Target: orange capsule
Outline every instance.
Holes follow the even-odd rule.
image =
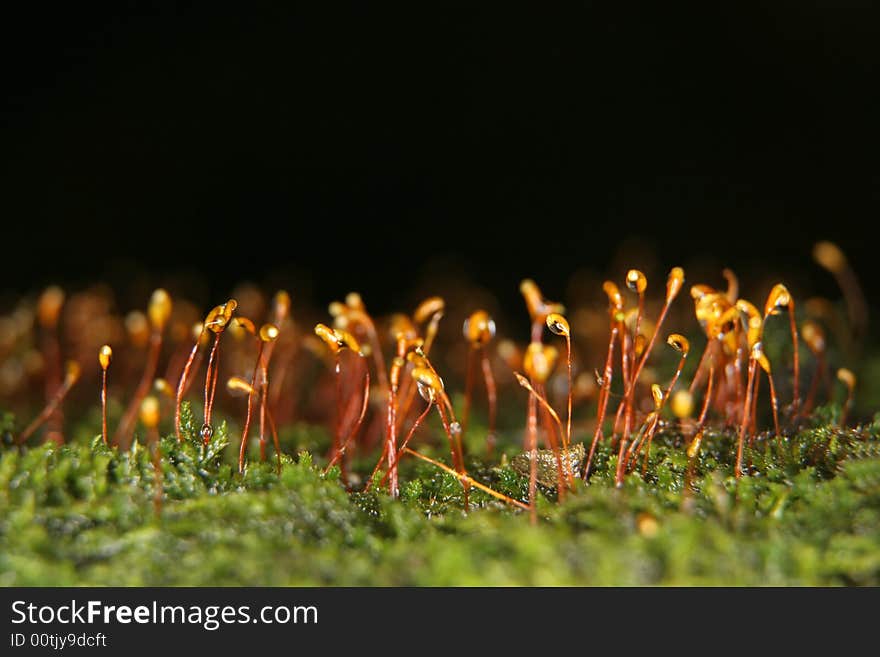
[[[463,325],[463,336],[473,345],[485,345],[495,336],[496,328],[494,321],[486,311],[482,310],[477,310],[466,319]]]
[[[259,335],[260,339],[264,342],[270,342],[276,339],[279,333],[279,329],[275,325],[270,323],[266,323],[261,327],[259,331]]]
[[[679,352],[686,356],[689,352],[690,346],[688,339],[681,334],[673,333],[668,336],[667,340],[667,344]]]
[[[415,367],[412,371],[412,376],[416,383],[420,396],[427,402],[432,403],[444,392],[444,385],[441,378],[431,369],[427,367]]]
[[[565,317],[558,313],[551,313],[547,315],[545,322],[549,330],[556,335],[568,337],[570,334],[570,327],[569,323]]]
[[[666,304],[670,303],[679,293],[684,284],[685,278],[684,270],[680,267],[675,267],[671,269],[667,279],[667,283]]]
[[[765,303],[764,312],[765,317],[777,312],[782,308],[788,308],[791,304],[791,296],[788,290],[783,284],[779,283],[773,287]]]
[[[647,286],[647,280],[645,275],[640,270],[632,269],[627,272],[626,281],[627,286],[630,290],[639,294],[643,294]]]
[[[112,359],[112,350],[110,346],[105,344],[100,348],[98,358],[102,370],[107,370],[109,366]]]
[[[207,329],[215,333],[221,333],[225,328],[228,322],[225,313],[225,305],[218,305],[211,310],[205,318],[204,325]]]

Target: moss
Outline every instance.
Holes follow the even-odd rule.
[[[161,442],[164,507],[160,518],[154,514],[152,503],[156,479],[149,451],[137,442],[127,452],[106,449],[99,440],[18,449],[6,446],[0,454],[0,584],[11,585],[846,585],[880,585],[880,420],[846,431],[831,426],[836,409],[826,407],[800,433],[783,441],[761,435],[746,455],[754,473],[736,482],[733,473],[734,436],[727,432],[708,433],[687,487],[687,461],[680,436],[663,432],[655,439],[644,478],[635,472],[620,490],[612,485],[616,456],[608,444],[598,450],[594,477],[557,505],[553,489],[541,488],[538,526],[530,526],[527,515],[473,489],[471,514],[462,513],[462,486],[451,476],[410,458],[401,465],[402,498],[392,501],[384,492],[348,493],[340,483],[338,469],[324,475],[307,451],[285,459],[279,476],[271,463],[251,463],[243,477],[237,475],[225,425],[220,425],[210,446],[200,445],[188,410],[184,414],[184,442],[167,435]],[[509,465],[489,465],[472,458],[468,469],[476,478],[520,500],[527,496],[527,480]],[[327,439],[299,427],[286,440],[319,446]]]

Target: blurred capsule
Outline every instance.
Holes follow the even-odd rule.
[[[551,345],[545,345],[540,342],[531,342],[526,351],[523,362],[523,368],[528,376],[537,383],[545,383],[549,378],[556,363],[558,356],[558,350]]]
[[[847,267],[847,260],[845,255],[841,249],[835,244],[829,241],[820,241],[815,244],[813,248],[813,258],[818,264],[833,273],[839,272]]]
[[[160,406],[157,398],[151,395],[144,398],[140,408],[140,421],[149,429],[154,429],[158,426],[160,419]]]
[[[149,342],[150,334],[150,327],[149,322],[145,314],[140,311],[132,311],[126,315],[124,322],[130,340],[133,345],[137,347],[143,347]]]
[[[486,311],[482,310],[477,310],[466,319],[463,325],[463,334],[466,340],[473,345],[485,345],[495,336],[496,328],[494,321]]]
[[[434,296],[425,300],[418,305],[413,314],[413,318],[415,322],[421,324],[436,314],[444,312],[445,306],[445,302],[440,296]]]
[[[53,285],[45,289],[38,299],[37,306],[37,317],[39,322],[42,327],[51,329],[57,325],[61,309],[64,303],[65,297],[64,291],[58,286]]]
[[[670,402],[670,408],[677,419],[685,419],[692,416],[694,406],[692,394],[687,389],[682,389],[673,393]]]
[[[172,308],[172,302],[170,296],[165,289],[159,288],[154,291],[150,299],[147,312],[152,329],[157,332],[163,331],[171,314]]]

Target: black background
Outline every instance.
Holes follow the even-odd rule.
[[[876,85],[880,53],[876,15],[864,8],[833,2],[710,3],[676,8],[663,3],[544,3],[529,9],[473,3],[419,8],[329,7],[321,15],[288,7],[239,6],[235,13],[182,2],[173,8],[129,1],[107,7],[32,4],[29,13],[3,16],[3,113],[0,131],[3,289],[22,293],[56,279],[74,284],[103,277],[124,291],[126,277],[143,267],[157,277],[186,272],[200,274],[205,304],[217,300],[240,278],[266,282],[289,272],[321,304],[356,287],[379,312],[396,306],[421,267],[464,271],[505,299],[515,300],[519,278],[533,275],[548,290],[561,290],[572,272],[583,267],[608,268],[621,242],[653,250],[664,269],[709,254],[750,281],[765,269],[797,271],[811,289],[830,294],[834,286],[808,260],[815,239],[835,239],[845,248],[876,304],[879,292],[872,273],[875,246],[867,236],[880,208]]]

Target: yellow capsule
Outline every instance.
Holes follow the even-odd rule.
[[[131,311],[125,318],[124,323],[132,344],[139,347],[145,346],[148,343],[150,335],[150,328],[149,323],[145,314],[139,311]]]
[[[58,286],[53,285],[45,289],[38,299],[37,306],[37,315],[40,325],[46,328],[54,328],[57,324],[65,298],[65,292]]]
[[[686,356],[689,352],[690,347],[688,339],[681,334],[673,333],[668,336],[667,340],[667,344],[679,352]]]
[[[703,435],[703,431],[701,430],[695,435],[693,439],[690,443],[688,447],[687,452],[688,457],[692,459],[696,457],[698,453],[700,448]]]
[[[148,317],[153,330],[159,332],[163,331],[171,314],[172,308],[172,303],[170,295],[164,289],[160,288],[154,291],[150,299],[148,306]]]
[[[195,322],[192,327],[191,331],[191,335],[194,340],[198,340],[204,337],[204,328],[205,324],[202,322]]]
[[[651,385],[651,391],[654,404],[655,410],[659,410],[662,404],[663,398],[663,392],[660,386],[656,383]]]
[[[79,363],[71,360],[66,362],[65,367],[65,382],[69,385],[71,385],[79,379],[81,373],[81,369]]]
[[[443,393],[444,387],[442,380],[432,369],[425,367],[415,367],[412,371],[412,378],[416,383],[420,396],[426,401],[430,403],[434,402],[437,397]]]
[[[806,320],[801,327],[801,335],[805,343],[812,353],[817,354],[823,353],[826,348],[825,334],[821,327],[815,322],[811,320]]]
[[[275,325],[270,323],[266,323],[261,327],[259,331],[259,335],[260,339],[264,342],[269,342],[273,341],[277,338],[279,333],[279,329]]]
[[[856,378],[854,373],[850,370],[846,368],[840,368],[837,372],[837,378],[848,387],[851,392],[855,388],[856,384]]]
[[[692,395],[687,389],[682,389],[675,392],[672,396],[670,402],[670,408],[677,419],[685,419],[692,416],[694,404]]]
[[[528,376],[537,383],[545,383],[549,378],[556,363],[558,356],[558,351],[555,347],[538,342],[531,342],[528,347],[525,354],[523,364],[523,368]]]
[[[764,312],[765,317],[771,314],[779,311],[779,309],[789,307],[791,303],[791,296],[788,290],[783,284],[779,283],[773,287],[765,303]]]
[[[632,269],[627,272],[626,281],[627,286],[630,290],[639,294],[643,294],[647,286],[647,280],[645,275],[640,270]]]
[[[144,398],[141,404],[140,411],[140,421],[149,429],[154,429],[158,426],[160,419],[160,406],[157,398],[151,395]]]
[[[679,293],[684,284],[685,278],[684,270],[680,267],[675,267],[671,269],[667,279],[667,285],[666,302],[670,303]]]
[[[477,310],[466,319],[463,325],[463,335],[472,345],[485,345],[495,336],[496,328],[494,321],[486,311],[482,310]]]
[[[99,351],[98,359],[102,370],[107,370],[110,364],[112,357],[112,348],[108,345],[103,345]]]
[[[255,391],[251,384],[241,377],[234,376],[227,379],[227,391],[234,393],[243,392],[249,394],[255,394]]]
[[[570,337],[570,326],[566,318],[562,315],[558,313],[551,313],[547,315],[545,322],[549,330],[556,335]]]
[[[427,299],[420,303],[413,313],[413,318],[419,325],[438,313],[443,313],[445,306],[445,302],[440,296],[434,296]]]
[[[843,270],[847,265],[847,260],[845,255],[841,249],[835,244],[829,241],[820,241],[815,244],[813,248],[813,258],[819,265],[834,273]]]
[[[611,309],[616,313],[623,311],[623,298],[617,286],[611,281],[605,281],[603,284],[603,290],[608,298]]]

